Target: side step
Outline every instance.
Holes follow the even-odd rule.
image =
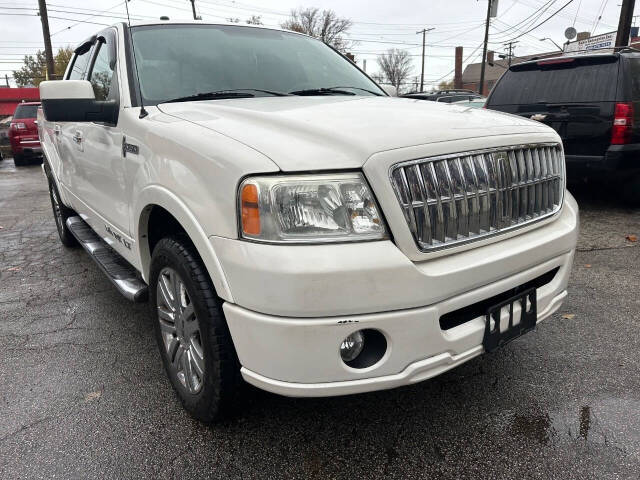
[[[137,270],[131,265],[96,234],[87,223],[77,216],[67,218],[66,225],[78,241],[123,296],[134,302],[143,302],[148,300],[148,286],[139,278]]]

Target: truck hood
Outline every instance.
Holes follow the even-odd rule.
[[[378,152],[431,143],[477,137],[541,132],[548,131],[548,127],[527,119],[482,109],[401,98],[316,96],[312,97],[269,97],[159,104],[158,108],[165,113],[223,134],[251,147],[270,158],[282,171],[303,171],[323,169],[344,169],[361,167],[371,155]]]

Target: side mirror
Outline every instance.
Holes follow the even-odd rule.
[[[115,100],[101,101],[96,100],[91,82],[83,80],[61,80],[56,81],[42,81],[39,86],[41,102],[44,116],[47,121],[60,122],[99,122],[116,125],[118,116],[118,105]]]
[[[398,96],[398,93],[396,87],[392,85],[381,85],[382,88],[389,96],[396,97]]]

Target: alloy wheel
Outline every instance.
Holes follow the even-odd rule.
[[[181,385],[191,394],[197,394],[202,388],[204,381],[205,369],[204,354],[202,346],[202,339],[199,324],[191,298],[183,281],[175,270],[169,267],[164,267],[158,276],[156,302],[161,334],[173,375],[175,375]]]

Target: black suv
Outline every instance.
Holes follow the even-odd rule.
[[[454,90],[442,90],[431,92],[420,92],[404,94],[402,97],[407,98],[440,102],[445,103],[450,103],[464,101],[469,101],[483,98],[480,94],[471,90],[465,90],[458,89]]]
[[[569,181],[606,174],[624,180],[624,197],[637,204],[640,192],[640,52],[629,48],[612,53],[597,53],[541,59],[511,66],[494,87],[486,102],[486,108],[514,114],[540,121],[554,128],[563,140]]]

